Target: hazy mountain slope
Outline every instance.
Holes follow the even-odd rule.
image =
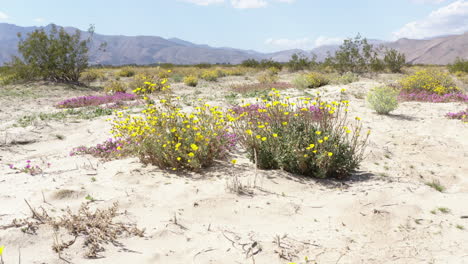
[[[271,53],[262,53],[251,50],[244,50],[226,47],[216,48],[205,45],[196,44],[177,38],[166,39],[158,36],[115,36],[95,34],[92,44],[90,55],[90,64],[106,64],[113,65],[136,64],[171,63],[180,64],[213,63],[227,63],[236,64],[250,58],[259,60],[264,59],[271,59],[282,62],[288,61],[293,53],[301,53],[309,57],[314,52],[317,56],[320,62],[326,57],[328,52],[332,54],[338,49],[338,45],[322,46],[308,51],[297,49],[287,50]],[[405,54],[409,62],[414,63],[445,64],[453,62],[456,57],[468,58],[468,33],[461,35],[453,35],[422,40],[401,39],[395,42],[385,42],[378,40],[369,40],[371,44],[378,45],[382,44],[389,47],[395,48]],[[17,55],[18,32],[25,35],[39,27],[22,27],[10,24],[0,23],[0,66],[10,60],[12,55]],[[98,50],[99,45],[104,42],[108,44],[105,53]],[[73,32],[77,29],[72,27],[66,27],[67,32]],[[82,31],[83,38],[89,36],[87,32]],[[45,29],[51,29],[50,25]]]

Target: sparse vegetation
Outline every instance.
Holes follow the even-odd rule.
[[[442,192],[446,189],[445,188],[440,182],[441,181],[435,180],[431,181],[433,182],[426,182],[426,185],[438,191],[438,192]]]
[[[184,77],[183,81],[187,86],[196,87],[198,84],[198,78],[196,76],[192,76],[190,75],[185,77]]]
[[[306,74],[302,74],[296,77],[293,81],[294,84],[296,88],[302,88],[300,89],[311,88],[316,88],[329,84],[330,80],[325,76],[319,73],[313,72],[311,72]]]

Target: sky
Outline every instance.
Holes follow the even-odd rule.
[[[267,52],[296,48],[309,50],[322,45],[341,43],[344,38],[354,37],[358,33],[369,39],[394,40],[405,37],[410,38],[423,38],[468,32],[468,0],[78,0],[0,0],[0,22],[8,23],[24,26],[41,26],[53,23],[63,26],[72,26],[86,31],[90,24],[94,24],[97,33],[108,35],[149,35],[167,38],[175,37],[199,44],[206,44],[216,47],[229,47]]]

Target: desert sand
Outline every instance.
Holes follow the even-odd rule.
[[[20,117],[34,113],[59,111],[52,106],[61,100],[75,96],[99,93],[85,89],[75,90],[59,85],[52,86],[44,84],[18,88],[23,93],[0,97],[0,226],[9,225],[15,219],[31,218],[32,213],[25,200],[38,211],[44,209],[52,216],[61,216],[68,207],[75,213],[83,202],[93,208],[107,208],[115,202],[119,203],[119,220],[145,229],[144,237],[132,236],[118,239],[119,245],[107,244],[97,259],[86,259],[80,238],[61,253],[62,260],[52,249],[55,231],[47,225],[40,225],[35,234],[23,233],[20,228],[0,228],[0,244],[5,246],[3,257],[5,264],[18,263],[19,253],[22,263],[143,263],[214,263],[218,264],[251,263],[305,263],[305,256],[312,263],[468,263],[468,125],[458,120],[447,119],[444,115],[448,112],[465,109],[464,103],[433,103],[403,102],[390,116],[378,115],[366,106],[363,96],[371,88],[382,83],[382,79],[364,79],[348,85],[328,85],[315,90],[288,89],[282,92],[298,96],[320,90],[326,98],[336,97],[342,88],[346,88],[352,115],[361,117],[366,127],[372,130],[364,160],[359,171],[347,181],[309,179],[278,170],[271,171],[257,170],[241,151],[232,154],[239,162],[233,166],[227,161],[221,161],[203,173],[175,173],[161,170],[154,166],[144,166],[135,158],[107,161],[89,156],[69,156],[70,151],[79,145],[93,146],[110,137],[108,117],[99,117],[91,120],[39,121],[25,127],[14,126]],[[230,83],[245,82],[244,77],[227,77],[214,84],[203,83],[194,89],[177,83],[172,88],[177,95],[223,103]],[[36,164],[51,164],[42,174],[33,176],[9,169],[8,164],[24,165],[27,159]],[[227,187],[235,174],[250,191],[243,195],[230,192]],[[425,183],[439,181],[446,189],[441,193]],[[66,234],[60,234],[60,239],[69,240]],[[95,201],[85,199],[89,194]]]

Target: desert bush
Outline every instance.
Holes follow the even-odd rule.
[[[127,89],[126,85],[122,82],[113,80],[109,82],[104,86],[104,91],[109,94],[120,93],[125,93]]]
[[[262,84],[274,83],[278,81],[279,79],[278,74],[280,70],[278,68],[274,67],[271,67],[266,70],[266,71],[262,73],[257,76],[257,80]]]
[[[443,95],[449,93],[460,92],[460,90],[455,84],[451,77],[446,73],[435,70],[421,70],[410,76],[408,76],[399,81],[402,88],[405,92],[422,92],[435,93],[439,95]]]
[[[287,64],[288,70],[291,72],[295,72],[303,70],[309,69],[317,65],[316,58],[317,60],[317,56],[314,54],[311,59],[302,54],[296,54],[296,53],[291,56],[291,58]]]
[[[349,72],[342,74],[337,80],[338,83],[344,84],[348,84],[359,81],[359,75],[356,74],[351,72]]]
[[[106,80],[106,77],[103,72],[97,69],[88,69],[80,74],[80,81],[87,83],[90,83],[97,80],[103,81]]]
[[[244,67],[236,67],[232,68],[226,69],[224,71],[225,75],[230,76],[241,76],[245,75],[248,71],[249,70]]]
[[[376,66],[378,61],[377,56],[377,50],[372,46],[374,45],[369,44],[366,38],[363,39],[359,34],[353,39],[351,38],[345,40],[333,56],[329,55],[325,61],[325,65],[330,66],[340,73],[350,72],[357,73],[363,73],[371,71],[371,65]]]
[[[173,74],[171,77],[171,78],[174,82],[175,83],[183,82],[184,76],[180,74],[176,73],[178,74]]]
[[[404,54],[398,52],[398,51],[394,49],[390,49],[385,51],[383,62],[384,60],[385,65],[390,71],[394,73],[401,72],[402,67],[404,66],[406,62],[406,58]]]
[[[159,78],[157,74],[153,75],[152,75],[148,72],[144,73],[141,73],[134,76],[133,75],[133,79],[128,85],[129,89],[133,91],[135,93],[142,93],[142,89],[145,89],[145,92],[151,90],[154,92],[157,91],[162,91],[166,90],[168,84],[168,79],[166,78]],[[148,87],[149,83],[155,85],[151,87]],[[151,88],[152,89],[147,89],[147,88]]]
[[[319,178],[326,178],[330,177],[345,178],[358,167],[362,157],[367,138],[362,136],[362,126],[358,118],[351,123],[347,119],[347,101],[335,102],[325,102],[318,95],[316,99],[302,98],[298,100],[294,100],[281,96],[278,91],[274,91],[275,102],[263,102],[253,105],[244,105],[231,111],[236,118],[233,126],[239,142],[247,151],[250,159],[261,169],[283,169],[289,172]]]
[[[461,72],[468,73],[468,60],[463,59],[461,58],[457,58],[453,64],[449,64],[448,67],[449,71],[453,73],[457,72]]]
[[[192,76],[190,75],[185,77],[184,77],[183,81],[187,86],[196,87],[198,84],[198,78],[196,76]]]
[[[136,73],[135,69],[131,67],[125,67],[121,69],[117,72],[117,76],[122,77],[131,77],[135,75]]]
[[[394,110],[398,107],[398,92],[393,88],[384,86],[382,87],[377,87],[371,90],[367,95],[366,99],[371,109],[375,110],[379,114],[387,114]]]
[[[294,85],[298,88],[304,89],[307,88],[315,88],[323,86],[328,84],[330,81],[328,78],[323,75],[319,73],[313,72],[311,72],[306,74],[302,74],[296,77],[293,81]]]
[[[197,105],[192,113],[182,112],[179,103],[168,98],[160,100],[157,105],[148,104],[143,116],[130,116],[119,113],[120,118],[114,121],[112,132],[116,138],[121,138],[125,144],[123,148],[130,153],[139,157],[141,162],[156,165],[162,169],[198,171],[213,164],[216,159],[222,159],[226,157],[229,147],[233,144],[231,141],[233,137],[226,131],[228,119],[218,107],[204,104]]]
[[[282,82],[278,82],[276,83],[263,83],[243,84],[239,84],[230,86],[230,89],[235,92],[239,93],[244,94],[252,93],[260,91],[265,91],[269,92],[274,88],[278,90],[282,90],[294,87],[289,83]]]
[[[18,80],[25,80],[30,81],[40,79],[57,82],[78,83],[81,73],[88,67],[88,46],[93,35],[91,30],[88,39],[82,40],[80,31],[77,30],[74,34],[69,34],[62,28],[59,29],[53,24],[51,30],[47,32],[43,29],[38,29],[28,34],[24,40],[20,34],[17,34],[20,38],[18,45],[18,50],[21,56],[19,57],[14,56],[12,61],[8,63]]]
[[[200,77],[205,80],[208,81],[217,81],[219,74],[217,70],[205,70],[201,73]]]
[[[241,64],[243,67],[258,68],[259,68],[260,64],[260,62],[254,59],[248,59],[243,61],[242,60]]]

